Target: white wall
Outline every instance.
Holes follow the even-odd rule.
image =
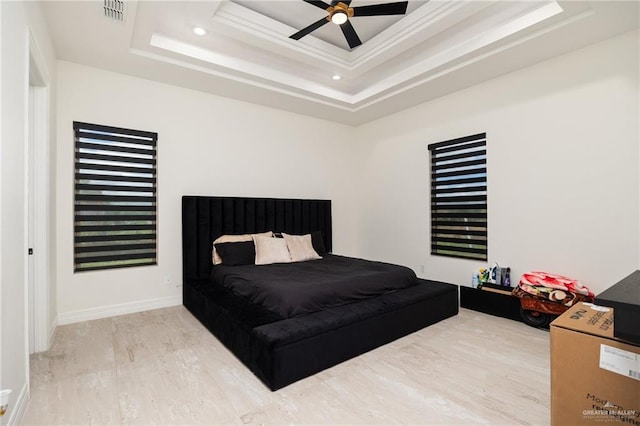
[[[25,161],[29,72],[29,31],[43,56],[50,76],[55,76],[55,56],[39,6],[35,3],[0,2],[1,28],[0,67],[0,113],[0,320],[0,388],[13,388],[8,412],[1,419],[1,424],[17,424],[26,405],[28,389],[28,340],[26,316],[26,255],[25,184]],[[55,99],[55,92],[51,91],[51,100]]]
[[[356,254],[355,206],[352,201],[354,176],[352,170],[354,128],[303,116],[66,62],[58,61],[57,231],[57,267],[59,320],[63,323],[157,306],[181,303],[181,273],[181,195],[200,195],[311,198],[333,199],[334,235],[334,251],[347,254]],[[73,120],[158,132],[158,266],[129,268],[73,274],[73,174],[74,142],[72,124]],[[173,286],[163,284],[164,276],[172,276]]]
[[[362,126],[356,130],[360,155],[359,254],[364,257],[397,262],[414,268],[421,276],[470,286],[472,272],[484,263],[431,256],[429,244],[429,207],[428,144],[487,131],[488,167],[488,209],[489,261],[511,266],[515,281],[525,270],[544,270],[577,278],[598,293],[639,267],[639,149],[638,32],[633,32],[533,66]],[[425,266],[426,272],[420,273],[421,265]]]
[[[334,250],[339,253],[400,263],[412,267],[422,277],[469,285],[471,274],[484,263],[429,255],[428,144],[478,132],[487,132],[489,159],[489,261],[512,266],[514,281],[526,270],[540,269],[576,277],[598,293],[638,267],[640,256],[640,189],[638,32],[633,32],[539,64],[377,121],[355,128],[61,61],[58,65],[58,132],[56,203],[58,311],[62,323],[181,303],[181,265],[180,198],[183,194],[331,198],[334,203]],[[76,120],[159,132],[159,266],[73,274],[73,144],[72,123]],[[165,276],[172,276],[172,286],[163,284]]]

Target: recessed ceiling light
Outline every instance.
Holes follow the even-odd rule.
[[[193,27],[193,33],[199,36],[203,36],[207,34],[207,31],[204,29],[200,27]]]
[[[332,79],[335,81],[337,81],[341,79],[341,76],[337,74],[336,74],[332,76]]]

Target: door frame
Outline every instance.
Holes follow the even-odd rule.
[[[28,149],[30,138],[33,146],[33,198],[35,202],[33,210],[33,227],[32,231],[34,252],[33,259],[33,294],[28,294],[28,300],[32,300],[33,312],[27,309],[28,333],[33,332],[34,340],[30,353],[46,351],[49,347],[51,337],[55,328],[55,321],[50,322],[50,244],[51,212],[50,186],[50,80],[45,61],[31,31],[29,31],[29,70],[27,96],[32,92],[32,105],[28,105],[33,113],[28,115],[25,145]],[[29,227],[29,208],[25,212],[25,226]],[[26,176],[29,180],[29,169],[25,167]],[[25,191],[29,191],[29,184],[27,180]],[[29,274],[27,259],[27,269],[25,273]],[[27,274],[25,283],[30,279]],[[27,192],[27,203],[30,196]]]

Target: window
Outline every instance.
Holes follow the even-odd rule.
[[[75,146],[74,251],[74,271],[84,271],[156,264],[156,155],[157,133],[146,132],[78,122],[74,122]]]
[[[487,260],[487,200],[486,133],[474,135],[429,145],[431,164],[431,254],[445,256],[483,260]]]

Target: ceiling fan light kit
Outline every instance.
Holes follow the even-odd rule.
[[[329,20],[335,24],[340,25],[344,24],[348,19],[354,15],[354,10],[346,4],[342,2],[338,2],[337,4],[329,6],[326,10],[328,13],[327,20]]]
[[[331,17],[331,21],[335,24],[340,25],[344,24],[348,19],[347,15],[344,12],[340,11],[339,12],[335,12]]]
[[[334,0],[329,4],[321,0],[302,0],[308,3],[324,10],[327,12],[327,16],[302,29],[288,38],[298,40],[321,27],[329,22],[339,25],[351,50],[362,43],[350,21],[351,17],[394,15],[404,15],[406,12],[408,1],[361,6],[350,7],[351,0],[338,1]]]

